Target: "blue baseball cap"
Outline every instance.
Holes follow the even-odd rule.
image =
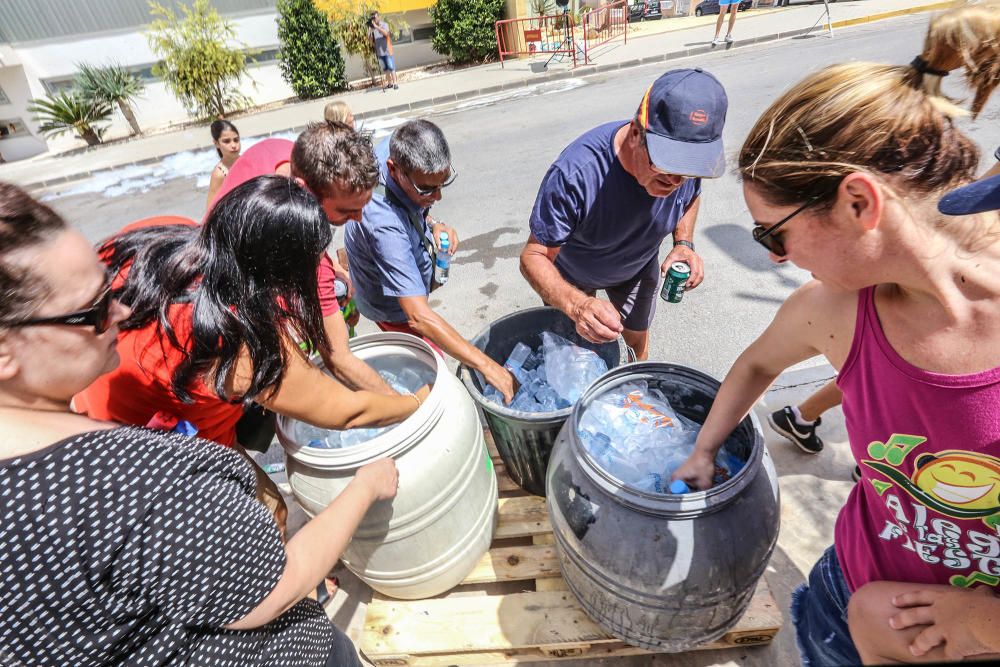
[[[1000,209],[1000,175],[996,175],[989,178],[983,179],[951,191],[939,200],[938,209],[941,213],[954,216],[961,215],[968,215]]]
[[[723,176],[725,169],[725,157],[722,136],[728,105],[728,98],[723,87],[715,77],[699,68],[672,70],[662,75],[649,87],[638,109],[636,120],[646,130],[646,142],[652,163],[660,170],[682,176],[713,178]]]

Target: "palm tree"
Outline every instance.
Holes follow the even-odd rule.
[[[84,94],[93,98],[103,100],[110,104],[116,104],[131,127],[133,134],[141,134],[141,129],[136,119],[132,105],[137,97],[141,96],[144,90],[144,85],[139,78],[120,65],[114,63],[108,66],[100,67],[84,64],[78,65],[76,84]]]
[[[74,132],[91,146],[102,143],[101,136],[105,128],[97,125],[108,121],[112,114],[111,104],[104,100],[93,99],[76,90],[69,90],[39,99],[31,100],[27,110],[35,115],[35,121],[39,123],[41,132],[49,136],[57,136],[69,131]]]

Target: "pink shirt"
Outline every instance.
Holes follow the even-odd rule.
[[[221,198],[232,190],[249,180],[264,175],[273,175],[279,167],[290,162],[294,141],[271,138],[260,141],[243,153],[233,165],[208,209],[209,213]],[[336,297],[334,284],[336,276],[331,258],[325,252],[321,258],[317,273],[318,293],[323,318],[340,312],[340,306]]]
[[[863,473],[838,517],[835,530],[836,552],[851,591],[867,583],[881,580],[968,586],[982,583],[1000,589],[1000,401],[1000,368],[967,375],[944,375],[919,369],[898,356],[884,335],[875,307],[873,287],[859,291],[857,322],[852,348],[836,382],[844,394],[843,407],[852,452]]]

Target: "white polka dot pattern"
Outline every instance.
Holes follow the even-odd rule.
[[[204,440],[132,427],[83,434],[21,458],[0,461],[0,666],[69,665],[196,665],[200,667],[248,667],[255,665],[300,667],[325,665],[333,643],[333,629],[319,604],[304,600],[267,626],[249,632],[225,631],[222,627],[243,617],[263,600],[281,577],[286,555],[272,515],[254,498],[255,478],[248,464],[237,453]]]

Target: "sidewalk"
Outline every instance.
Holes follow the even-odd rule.
[[[357,120],[397,114],[540,83],[673,60],[709,52],[716,16],[685,17],[630,24],[627,45],[618,40],[592,53],[593,64],[572,68],[568,62],[553,62],[547,70],[542,70],[543,56],[505,61],[503,67],[495,63],[423,76],[419,70],[396,91],[357,91],[335,96],[349,103]],[[118,167],[155,163],[172,154],[209,146],[207,127],[198,126],[63,155],[46,154],[24,161],[0,165],[0,179],[30,188],[40,188],[89,177],[94,173]],[[740,48],[803,34],[815,28],[818,38],[826,38],[825,25],[816,25],[823,14],[823,3],[777,8],[764,8],[740,13],[734,33],[737,41],[728,48]],[[843,0],[830,5],[833,29],[907,14],[945,9],[954,3],[949,0]],[[322,117],[322,109],[331,97],[233,117],[245,138],[297,130]]]

